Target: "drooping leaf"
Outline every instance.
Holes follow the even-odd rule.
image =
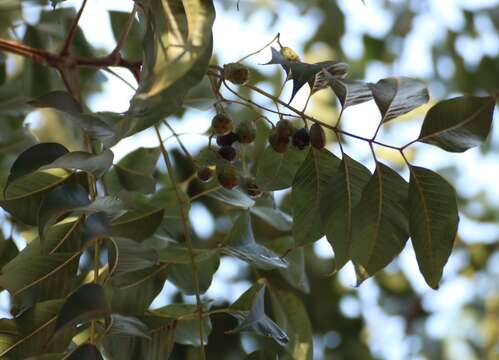
[[[141,147],[128,154],[116,164],[113,170],[115,172],[121,187],[129,191],[135,191],[145,193],[152,193],[155,189],[156,181],[153,176],[160,153],[159,148],[145,148]]]
[[[106,336],[111,336],[115,335],[122,336],[128,336],[141,337],[146,339],[150,339],[150,336],[148,334],[148,329],[146,325],[136,317],[126,316],[118,314],[112,314],[110,318],[111,323],[107,332]]]
[[[115,253],[116,259],[113,261],[112,276],[121,276],[131,272],[148,268],[158,263],[158,255],[157,251],[138,242],[124,238],[112,238],[111,241],[115,248]]]
[[[271,191],[285,189],[291,187],[295,175],[307,156],[307,152],[292,148],[283,153],[279,153],[268,147],[264,151],[262,156],[259,161],[256,177],[256,182],[259,188],[264,191]]]
[[[252,264],[260,268],[267,270],[274,268],[283,268],[288,266],[287,261],[282,259],[272,251],[256,242],[252,228],[250,213],[248,211],[244,211],[235,221],[229,234],[224,243],[223,251],[227,254],[237,257]]]
[[[244,331],[250,331],[262,336],[273,338],[279,345],[284,346],[290,341],[286,333],[271,319],[264,313],[264,305],[265,287],[261,287],[253,298],[251,308],[247,311],[240,311],[236,302],[234,307],[230,306],[234,311],[230,313],[240,321],[237,327],[229,331],[229,333],[234,333]],[[247,295],[255,293],[255,289],[251,288],[240,297],[250,297]]]
[[[245,193],[238,189],[233,189],[229,190],[224,188],[222,188],[215,191],[208,193],[207,196],[218,200],[226,204],[233,206],[247,209],[252,207],[255,203],[255,201]]]
[[[279,254],[286,254],[285,258],[288,264],[288,268],[279,268],[278,270],[282,277],[292,286],[305,293],[310,293],[310,286],[305,267],[305,256],[303,247],[294,248],[294,242],[292,236],[284,236],[271,241],[268,245],[272,250]]]
[[[95,155],[87,152],[79,151],[70,152],[60,157],[53,162],[42,167],[42,169],[56,168],[75,169],[82,170],[92,174],[96,177],[99,178],[111,167],[114,156],[111,150],[107,149],[100,153]]]
[[[373,97],[371,90],[367,84],[363,82],[354,80],[342,79],[335,77],[328,73],[326,73],[325,76],[329,83],[329,85],[334,92],[338,98],[341,104],[343,109],[366,102],[372,99]]]
[[[331,177],[337,173],[340,160],[326,149],[319,150],[311,148],[307,157],[298,171],[293,181],[292,194],[291,198],[293,214],[293,235],[296,245],[302,245],[312,243],[316,241],[324,235],[321,222],[320,210],[321,206],[321,201],[329,201],[324,196],[329,184]]]
[[[9,186],[4,197],[0,201],[0,206],[16,218],[29,225],[36,225],[38,220],[38,211],[41,203],[46,195],[55,187],[71,179],[72,172],[61,169],[53,169],[39,172],[26,176]]]
[[[79,346],[66,358],[69,360],[104,360],[104,359],[101,354],[97,347],[94,345],[89,343],[85,343],[85,344]]]
[[[200,292],[203,293],[207,291],[211,284],[214,273],[217,271],[220,261],[220,254],[216,249],[211,251],[205,252],[195,257],[195,261],[197,270],[199,287]],[[184,293],[188,295],[195,295],[195,289],[193,272],[190,260],[188,264],[174,264],[169,267],[169,280]]]
[[[94,241],[111,235],[111,228],[109,222],[108,216],[103,212],[96,212],[85,217],[85,219],[82,230],[81,238],[81,242],[83,246],[88,246]]]
[[[291,359],[313,360],[313,337],[312,326],[305,307],[302,301],[296,296],[292,292],[284,291],[274,287],[269,287],[272,301],[272,307],[275,321],[288,336],[289,340],[285,347]]]
[[[64,112],[71,113],[79,113],[83,110],[80,105],[69,93],[65,91],[57,90],[39,96],[28,101],[27,103],[35,107],[42,108],[46,108],[48,107],[57,109]]]
[[[404,247],[409,235],[407,200],[408,194],[408,185],[400,175],[386,165],[378,162],[374,173],[365,187],[360,200],[354,209],[352,219],[352,236],[351,257],[353,261],[367,276],[371,276],[392,261],[395,256],[399,254]]]
[[[484,142],[490,132],[492,122],[495,103],[496,101],[494,97],[478,97],[466,95],[464,96],[455,98],[439,102],[428,111],[425,118],[418,141],[438,146],[443,149],[450,152],[463,152]]]
[[[376,84],[369,84],[373,96],[382,116],[382,123],[387,122],[399,116],[403,115],[420,106],[428,102],[429,96],[426,86],[421,82],[414,79],[403,77],[396,78],[392,77],[378,81]]]
[[[327,238],[333,248],[335,255],[335,265],[337,270],[341,269],[350,258],[349,254],[352,241],[352,214],[355,207],[361,199],[362,191],[369,180],[371,175],[368,169],[347,155],[345,153],[337,172],[332,176],[323,195],[327,201],[321,202],[321,217],[324,231]]]
[[[121,51],[125,58],[134,60],[142,58],[142,40],[141,31],[138,22],[134,19],[126,41]],[[118,41],[122,33],[125,29],[131,13],[126,12],[116,11],[109,11],[112,29],[115,40]]]
[[[38,303],[14,319],[0,319],[0,357],[7,359],[24,359],[44,352],[51,353],[63,352],[69,344],[74,333],[70,331],[62,331],[56,339],[52,339],[56,317],[58,312],[62,305],[62,300],[52,300]]]
[[[425,168],[410,166],[411,175],[409,186],[409,222],[411,238],[420,270],[429,286],[436,289],[442,276],[443,268],[449,258],[457,231],[459,221],[456,196],[455,191],[449,183],[439,175]]]
[[[69,326],[73,326],[79,323],[109,315],[111,310],[106,298],[104,290],[100,285],[94,283],[90,283],[82,286],[67,298],[59,312],[57,318],[54,331],[58,332],[62,329]]]
[[[278,208],[262,206],[255,206],[250,208],[250,212],[269,224],[278,230],[284,232],[290,231],[292,227],[292,217]]]

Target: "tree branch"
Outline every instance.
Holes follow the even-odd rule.
[[[79,21],[86,5],[87,1],[88,0],[83,0],[83,2],[78,12],[75,17],[67,34],[66,35],[64,42],[63,47],[60,53],[63,56],[68,55],[70,52],[70,48],[73,42],[76,32]]]

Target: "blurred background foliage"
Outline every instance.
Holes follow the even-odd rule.
[[[499,138],[497,127],[488,144],[462,161],[473,161],[466,168],[452,159],[440,162],[435,168],[457,187],[466,235],[458,237],[439,292],[435,292],[423,284],[414,261],[408,261],[407,250],[384,271],[358,288],[353,287],[352,268],[333,276],[328,275],[333,267],[331,256],[318,246],[305,248],[307,286],[295,292],[304,302],[312,324],[315,359],[499,359],[499,196],[496,188],[499,174]],[[424,79],[429,85],[433,98],[440,99],[460,93],[484,94],[497,92],[499,81],[499,5],[498,1],[381,0],[342,0],[221,0],[216,2],[219,20],[234,17],[251,33],[256,21],[269,40],[279,31],[305,61],[342,60],[350,64],[350,78],[373,81],[387,75],[405,75]],[[57,141],[74,151],[82,147],[78,129],[51,110],[33,111],[11,100],[20,96],[25,98],[64,88],[56,71],[0,51],[0,182],[4,183],[9,168],[18,153],[36,141]],[[78,2],[68,0],[53,10],[48,1],[0,0],[0,37],[20,41],[32,46],[52,51],[59,49]],[[208,359],[241,359],[244,354],[257,347],[272,353],[277,345],[271,341],[251,335],[225,335],[225,331],[235,326],[235,320],[225,314],[212,317],[213,327],[208,348]],[[202,197],[195,207],[204,211],[205,223],[194,227],[199,247],[214,247],[227,233],[227,218],[232,216],[226,207],[208,197]],[[84,68],[78,74],[85,104],[91,107],[95,97],[112,98],[104,86],[109,77],[108,73]],[[215,307],[225,307],[235,284],[248,284],[259,276],[237,261],[235,276],[215,279],[222,282],[213,293]],[[22,244],[21,230],[2,213],[3,237],[0,249],[1,264],[5,264]],[[280,68],[252,67],[252,83],[278,92],[284,79]],[[310,113],[325,118],[337,116],[338,110],[330,92],[316,94],[309,106]],[[255,220],[253,225],[258,242],[270,244],[283,234],[261,220]],[[73,50],[81,56],[97,56],[105,53],[104,49],[92,45],[79,29]],[[177,172],[181,180],[186,180],[195,172],[191,161],[179,150],[174,153]],[[305,22],[310,35],[302,41],[291,41],[282,25]],[[414,125],[422,114],[416,113],[387,129],[387,135],[394,137]],[[223,34],[215,29],[215,59],[228,59],[224,49],[243,45],[238,43],[223,43]],[[125,50],[126,56],[137,56],[141,33],[137,28]],[[208,128],[210,115],[187,109],[177,118],[205,118],[204,130]],[[196,358],[192,348],[176,346],[173,359]],[[206,84],[201,84],[188,95],[191,102],[207,96]],[[238,119],[255,116],[243,108],[230,107],[231,114]],[[477,186],[465,172],[474,168],[487,186]],[[192,181],[187,188],[190,197],[202,191],[205,185]],[[163,302],[183,299],[182,295],[171,288],[169,294],[162,293]],[[289,209],[289,195],[283,191],[276,198],[283,210]],[[432,157],[432,152],[416,147],[410,158]],[[204,138],[197,137],[191,151],[195,154],[207,145]],[[276,270],[262,275],[288,287]],[[124,19],[119,13],[110,13],[113,29]],[[165,181],[164,170],[160,165],[154,175],[161,183]],[[397,158],[385,152],[382,158],[397,165]],[[169,223],[167,237],[176,237],[175,226]],[[8,313],[8,297],[3,291],[2,308]],[[486,172],[478,165],[493,162]],[[263,351],[253,359],[269,359]],[[256,143],[255,154],[265,145]],[[267,310],[273,317],[277,316],[268,305]],[[269,131],[262,125],[260,133]],[[133,139],[127,143],[129,153]],[[243,96],[252,96],[241,90]]]

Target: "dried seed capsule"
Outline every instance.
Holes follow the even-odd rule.
[[[231,162],[235,159],[237,154],[236,149],[231,146],[223,146],[218,150],[218,154],[224,159],[230,162]]]
[[[275,151],[279,153],[283,153],[287,151],[289,143],[289,137],[280,137],[278,133],[277,128],[275,128],[271,130],[268,140],[270,145],[273,149]]]
[[[204,182],[207,182],[211,180],[213,176],[214,171],[209,167],[207,166],[203,166],[199,168],[198,167],[197,174],[198,179]]]
[[[283,47],[280,49],[280,53],[288,60],[294,62],[300,61],[300,57],[298,55],[295,51],[288,47]]]
[[[321,125],[315,123],[311,126],[310,131],[310,141],[311,145],[318,149],[321,149],[325,147],[326,141],[325,133]]]
[[[247,179],[245,183],[246,188],[246,192],[252,197],[260,197],[262,194],[262,192],[258,187],[254,180],[250,179]]]
[[[227,189],[232,189],[239,185],[239,177],[235,168],[235,167],[228,163],[223,165],[219,164],[217,166],[217,179],[221,186]]]
[[[254,141],[256,137],[256,128],[254,122],[250,120],[244,120],[246,121],[241,121],[236,128],[236,133],[239,139],[240,144],[241,143],[250,143]]]
[[[216,141],[217,145],[222,146],[231,146],[234,142],[239,141],[239,137],[236,133],[232,132],[229,132],[229,133],[225,135],[217,136]]]
[[[232,121],[227,115],[219,113],[220,114],[217,114],[213,117],[211,127],[212,125],[212,130],[215,134],[220,135],[224,135],[228,133],[233,130],[233,125]]]
[[[302,150],[307,147],[310,143],[310,136],[308,131],[309,130],[304,127],[295,132],[292,137],[293,145],[299,149]]]
[[[249,69],[245,65],[238,63],[230,63],[224,65],[223,72],[225,78],[231,82],[238,85],[242,85],[248,82],[250,73]]]

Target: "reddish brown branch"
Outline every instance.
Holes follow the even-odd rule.
[[[73,21],[64,41],[63,47],[60,53],[62,55],[68,55],[70,52],[70,48],[73,42],[75,34],[76,34],[77,27],[82,14],[87,2],[87,0],[83,0],[82,6],[80,8]]]

